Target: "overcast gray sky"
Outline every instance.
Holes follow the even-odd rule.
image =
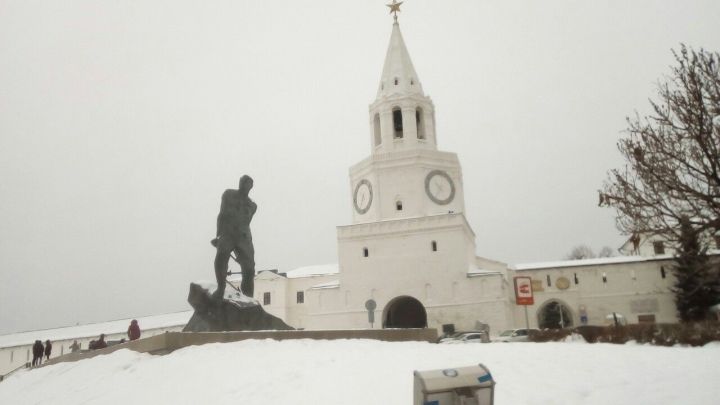
[[[90,0],[0,1],[0,333],[191,309],[185,301],[189,281],[213,278],[211,244],[222,190],[233,187],[244,172],[256,178],[252,196],[259,206],[253,225],[257,268],[287,271],[299,266],[337,262],[335,226],[351,222],[351,203],[348,167],[370,154],[367,105],[374,99],[393,22],[382,0],[288,1]],[[463,167],[467,217],[477,235],[477,255],[513,263],[561,259],[575,244],[618,247],[624,239],[615,231],[613,211],[596,207],[597,191],[610,168],[623,164],[614,146],[625,126],[625,116],[646,110],[656,82],[673,62],[670,50],[681,43],[720,51],[720,3],[716,0],[669,1],[649,0],[575,1],[406,0],[400,16],[401,29],[423,86],[436,105],[439,148],[458,153]]]

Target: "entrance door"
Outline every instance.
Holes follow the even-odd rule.
[[[385,308],[383,315],[383,328],[423,328],[427,327],[427,315],[424,306],[415,298],[408,296],[401,296],[390,301]]]

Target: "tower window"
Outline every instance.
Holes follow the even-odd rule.
[[[607,275],[604,271],[602,274],[602,277],[603,283],[607,283]]]
[[[397,86],[399,83],[399,79],[397,78],[394,79],[394,84]]]
[[[661,266],[660,269],[661,278],[664,279],[666,278],[666,272],[664,266]]]
[[[417,134],[417,138],[420,139],[424,139],[426,138],[425,134],[425,130],[422,117],[423,117],[423,113],[422,109],[418,108],[415,113],[416,122]]]
[[[574,282],[576,285],[579,284],[579,280],[577,274],[578,273],[574,273]]]
[[[551,285],[551,279],[550,275],[547,275],[546,278],[547,284],[549,288]]]
[[[397,211],[401,211],[403,210],[403,206],[402,201],[397,201],[396,204],[396,209]]]
[[[437,243],[436,241],[432,241],[431,243],[431,247],[433,252],[437,251]]]
[[[363,256],[365,257],[369,257],[369,251],[367,247],[366,247],[364,248],[363,249]]]
[[[297,291],[296,296],[296,303],[301,304],[305,303],[304,302],[304,291]]]
[[[381,136],[381,129],[380,118],[379,114],[375,114],[373,121],[374,121],[373,129],[374,141],[375,146],[379,146],[380,145],[382,141]]]
[[[264,292],[263,295],[263,305],[270,305],[271,303],[271,293],[269,292]]]
[[[403,139],[403,122],[402,111],[398,108],[393,109],[393,117],[394,139]]]
[[[660,255],[658,254],[663,254],[665,253],[665,249],[664,244],[662,241],[654,241],[653,244],[654,253]]]
[[[414,85],[414,80],[415,79],[411,78],[410,83],[412,85]]]

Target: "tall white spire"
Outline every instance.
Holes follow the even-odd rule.
[[[415,149],[436,150],[434,107],[432,101],[424,93],[419,79],[412,62],[396,18],[395,18],[375,101],[369,107],[370,118],[372,154],[378,154]],[[395,0],[387,6],[391,8],[391,13],[397,13],[400,4]]]
[[[435,127],[435,110],[432,100],[424,93],[399,27],[395,20],[388,46],[377,97],[368,107],[369,117],[371,156],[352,167],[350,173],[353,195],[354,223],[362,223],[403,218],[415,218],[464,212],[461,171],[456,154],[438,151]],[[394,0],[389,5],[392,14],[398,12],[401,2]]]
[[[412,62],[401,33],[398,22],[393,23],[392,33],[387,51],[384,65],[379,88],[378,89],[377,98],[395,95],[405,96],[408,95],[424,95],[421,84]]]

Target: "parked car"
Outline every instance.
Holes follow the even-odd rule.
[[[449,344],[470,343],[488,343],[490,340],[487,333],[482,331],[475,331],[473,332],[457,332],[448,337],[441,339],[439,343]]]
[[[539,332],[539,329],[528,329],[522,328],[520,329],[512,329],[503,331],[498,337],[492,339],[493,342],[525,342],[529,341],[529,336],[534,333]]]

